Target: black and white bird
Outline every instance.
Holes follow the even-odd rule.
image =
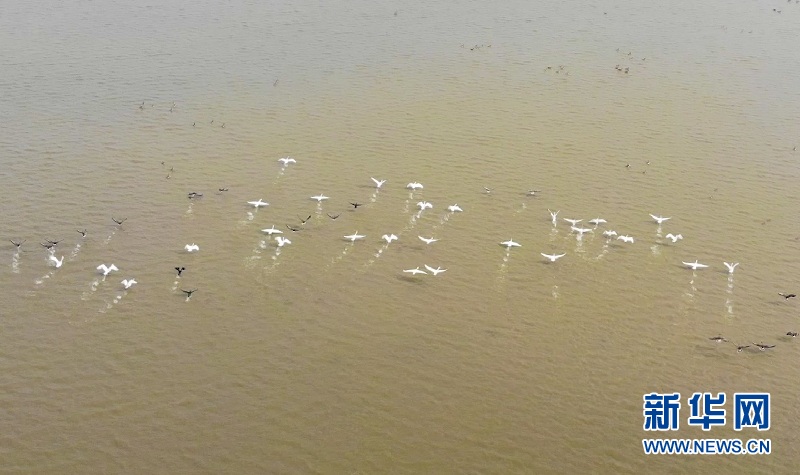
[[[176,267],[174,268],[177,272],[177,277],[180,277],[183,271],[187,269],[184,267]]]
[[[783,297],[787,300],[791,298],[795,298],[796,296],[796,294],[790,293],[789,294],[783,293],[779,293],[777,294]]]
[[[113,217],[112,216],[112,221],[116,223],[118,225],[122,225],[127,219],[128,218],[124,218],[120,220],[119,220]]]

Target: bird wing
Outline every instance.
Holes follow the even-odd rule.
[[[428,265],[424,265],[424,266],[428,271],[436,273],[435,272],[438,270],[433,268]]]

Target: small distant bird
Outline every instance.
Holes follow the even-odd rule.
[[[112,216],[112,221],[116,223],[118,225],[122,225],[127,219],[128,218],[124,218],[120,220],[119,220],[113,217]]]
[[[432,238],[427,238],[420,236],[418,236],[419,239],[427,244],[430,244],[434,242],[438,241],[438,239]]]
[[[542,191],[538,190],[531,189],[527,191],[526,196],[535,197],[536,195],[536,193],[540,193]]]
[[[381,188],[383,184],[387,181],[386,179],[380,180],[377,179],[373,177],[371,177],[371,180],[375,183],[376,187],[377,188]]]
[[[49,240],[47,240],[45,241],[55,246],[61,242],[62,242],[61,240],[55,241]]]
[[[451,212],[453,213],[458,212],[462,212],[463,210],[456,204],[452,205],[449,205],[447,209]]]
[[[443,269],[439,266],[435,269],[430,266],[429,267],[427,264],[423,266],[435,276],[446,271],[448,269]]]
[[[597,225],[607,223],[607,222],[605,219],[601,218],[596,218],[589,220],[588,223]]]
[[[198,289],[196,289],[188,290],[181,289],[182,293],[183,291],[187,296],[187,300],[191,297],[193,293],[197,291]]]
[[[51,243],[47,242],[49,243],[40,243],[42,246],[48,249],[52,250],[55,246],[56,245]]]
[[[622,240],[623,242],[630,243],[634,243],[634,238],[631,236],[625,235],[621,235],[617,237],[617,240]]]
[[[194,243],[190,244],[188,244],[184,247],[187,252],[192,252],[199,251],[199,246]]]
[[[580,236],[587,232],[594,232],[593,229],[589,228],[580,228],[575,226],[571,226],[571,231],[579,233]]]
[[[298,217],[300,220],[302,225],[306,224],[311,218],[313,216],[309,215],[308,216],[308,217],[304,219],[303,219],[298,216]]]
[[[714,337],[710,337],[709,340],[714,341],[718,343],[724,342],[728,342],[728,340],[721,336],[716,336]]]
[[[119,269],[113,264],[109,265],[111,266],[107,266],[104,264],[99,264],[101,265],[97,266],[97,270],[100,270],[103,274],[105,277],[113,271],[118,271]]]
[[[78,233],[81,234],[82,237],[86,237],[87,233],[86,229],[82,230],[77,230]]]
[[[203,196],[203,194],[198,192],[190,192],[189,191],[188,196],[189,199],[198,198]]]
[[[269,203],[265,202],[261,199],[260,199],[256,201],[248,201],[248,203],[256,208],[258,208],[269,205]]]
[[[340,215],[341,214],[333,215],[326,213],[329,218],[334,220],[337,219]]]
[[[663,217],[650,214],[651,217],[659,224],[661,224],[666,221],[672,218],[670,217]]]
[[[186,268],[184,267],[176,267],[174,268],[177,272],[177,277],[180,277],[182,273]]]
[[[785,334],[788,336],[790,336],[794,338],[798,336],[798,332],[797,332],[790,331]]]
[[[563,253],[558,255],[553,254],[553,255],[542,253],[540,253],[542,256],[550,260],[550,262],[554,262],[560,258],[566,255],[567,254]]]
[[[564,221],[568,222],[573,226],[578,225],[576,224],[582,221],[582,219],[575,219],[567,218],[563,218]]]
[[[318,194],[320,195],[311,196],[310,199],[317,200],[315,201],[322,202],[323,200],[327,200],[330,198],[322,194]]]
[[[294,158],[288,157],[284,157],[277,160],[280,162],[281,162],[286,166],[291,163],[296,163],[296,161]]]
[[[761,351],[765,351],[768,349],[775,348],[776,345],[771,345],[760,343],[751,343],[754,345],[758,347]]]
[[[735,345],[737,348],[737,352],[741,352],[745,349],[749,348],[752,345],[736,345],[735,343]]]
[[[121,282],[124,287],[126,290],[128,289],[137,283],[138,282],[134,279],[132,278],[130,279],[122,280]]]
[[[494,190],[484,186],[483,189],[484,189],[486,194],[489,194]]]
[[[795,298],[796,296],[796,294],[790,293],[792,294],[779,293],[777,294],[783,297],[787,300],[791,298]]]
[[[426,209],[432,209],[433,207],[434,206],[430,203],[426,201],[421,201],[417,203],[417,207],[419,207],[421,211],[425,210]]]
[[[19,249],[21,245],[25,242],[25,240],[18,242],[13,241],[15,240],[10,240],[11,243]]]
[[[418,267],[414,269],[407,269],[402,271],[405,273],[409,273],[414,275],[421,274],[428,274],[424,271],[423,271]]]
[[[359,235],[357,231],[356,232],[356,233],[349,235],[344,236],[344,239],[351,240],[349,241],[354,242],[355,240],[359,240],[364,238],[365,237],[367,236],[363,235]]]
[[[273,227],[262,229],[261,231],[266,233],[271,236],[273,234],[283,234],[283,232],[277,229],[276,229],[274,225],[271,226]]]
[[[54,263],[56,268],[60,268],[62,265],[64,260],[64,256],[62,256],[60,260],[55,257],[55,255],[50,255],[48,259]]]
[[[667,239],[671,239],[673,243],[676,243],[678,240],[682,240],[683,238],[684,237],[680,234],[675,235],[671,233],[669,233],[665,236]]]
[[[697,260],[694,262],[688,262],[682,261],[682,263],[693,270],[696,270],[702,268],[706,268],[709,266],[707,265],[699,263]]]
[[[394,234],[384,234],[382,237],[383,241],[384,240],[389,244],[393,241],[398,239],[398,237]]]
[[[275,239],[277,243],[278,247],[283,247],[284,245],[291,244],[291,240],[287,239],[282,236],[276,236]]]
[[[560,212],[560,210],[554,212],[548,209],[549,214],[550,213],[552,220],[552,222],[554,226],[557,225],[557,216]]]
[[[499,243],[509,249],[513,247],[521,247],[521,244],[518,243],[513,241],[514,240],[509,239],[509,240]]]
[[[293,232],[297,232],[301,231],[301,228],[295,227],[288,224],[286,224],[287,228]]]
[[[730,274],[732,274],[737,266],[740,264],[738,263],[733,263],[723,262],[726,267],[727,267]]]
[[[613,230],[607,230],[602,232],[603,235],[610,238],[616,236],[617,236],[617,232]]]
[[[219,188],[218,191],[221,192],[225,192],[230,190],[227,188]]]
[[[362,203],[354,202],[349,202],[350,204],[351,205],[356,209],[361,206],[363,206],[363,204]]]
[[[410,182],[412,183],[407,183],[409,184],[405,187],[412,190],[423,189],[423,185],[421,183],[417,182]]]

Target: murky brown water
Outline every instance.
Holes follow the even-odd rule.
[[[0,226],[5,239],[28,239],[18,254],[10,243],[2,247],[0,362],[0,461],[6,471],[37,473],[668,473],[793,472],[798,444],[797,342],[781,335],[798,328],[798,302],[779,299],[777,291],[798,291],[798,152],[800,4],[775,2],[718,2],[708,5],[611,1],[596,5],[574,2],[455,3],[317,2],[205,2],[141,5],[73,1],[47,6],[5,4],[1,18]],[[666,437],[770,437],[774,446],[770,456],[643,456],[642,393],[770,391],[774,427],[767,434],[685,428]],[[563,220],[553,229],[547,208],[563,217],[608,219],[606,227],[636,237],[630,246],[589,233],[579,242]],[[718,332],[737,343],[774,342],[773,352],[736,352],[733,345],[709,342]],[[293,243],[279,250],[258,230],[275,224]],[[442,275],[411,278],[401,270],[428,264],[448,269]],[[674,245],[662,238],[647,213],[672,216],[659,231],[686,237]],[[49,267],[43,240],[57,240],[63,267]],[[114,263],[120,270],[103,281],[94,267]],[[695,274],[680,263],[697,259],[712,266]],[[552,266],[544,264],[539,252],[568,254]],[[285,228],[310,214],[313,218],[296,234]],[[261,198],[271,204],[255,213],[245,202]],[[435,206],[417,217],[415,204],[423,198]],[[351,245],[341,237],[358,231],[368,237]],[[512,238],[523,246],[508,252],[497,243]],[[125,293],[118,281],[133,277],[140,283]],[[741,262],[731,280],[721,262]],[[332,197],[319,207],[307,197],[320,193]],[[298,161],[282,170],[276,159],[288,155]],[[404,186],[419,180],[425,189],[412,195]],[[396,233],[400,240],[383,247],[383,233]],[[377,193],[370,176],[389,180]],[[182,250],[189,242],[201,246],[195,255]],[[199,288],[187,302],[179,289]],[[204,192],[203,199],[188,201],[189,191]],[[188,267],[179,281],[172,268]],[[428,246],[417,235],[439,238]],[[456,202],[464,213],[446,212]],[[366,203],[354,212],[348,201]],[[128,219],[117,228],[110,217]]]

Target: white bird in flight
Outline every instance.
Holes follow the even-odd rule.
[[[412,190],[423,189],[423,185],[421,183],[417,182],[410,182],[412,183],[407,183],[409,184],[405,187]]]
[[[427,238],[420,236],[418,236],[419,239],[427,244],[430,244],[434,242],[438,241],[438,239],[432,238]]]
[[[699,263],[697,260],[693,263],[682,261],[683,264],[693,269],[694,270],[696,270],[700,268],[706,268],[709,266],[707,265]]]
[[[423,266],[435,276],[446,271],[448,269],[443,269],[439,266],[435,269],[430,266],[429,267],[427,264]]]
[[[263,199],[260,199],[256,201],[248,201],[248,203],[256,208],[267,206],[270,204],[261,200]]]
[[[278,160],[278,161],[283,163],[284,166],[286,166],[290,163],[296,163],[296,161],[294,158],[288,157],[284,157],[279,159]]]
[[[607,220],[597,217],[599,218],[595,218],[588,221],[588,223],[593,224],[597,226],[598,225],[607,223]]]
[[[54,263],[56,268],[60,268],[62,265],[64,260],[64,256],[62,256],[60,260],[55,257],[56,256],[52,254],[50,255],[49,255],[48,259]]]
[[[675,235],[671,233],[668,233],[665,237],[672,240],[673,243],[677,242],[678,240],[682,240],[683,238],[684,237],[680,234]]]
[[[572,231],[579,233],[580,236],[587,232],[594,232],[593,229],[589,228],[580,228],[573,225],[571,228]]]
[[[558,259],[566,255],[565,253],[560,254],[556,255],[554,254],[550,254],[540,253],[542,256],[550,260],[550,262],[554,262]]]
[[[428,274],[424,271],[423,271],[418,267],[414,269],[407,269],[402,271],[405,273],[409,273],[414,275],[421,274]]]
[[[554,226],[557,225],[557,216],[560,212],[560,210],[554,212],[548,209],[549,214],[550,213],[552,220],[552,222]]]
[[[603,231],[603,235],[606,236],[610,238],[614,236],[617,236],[617,232],[613,230],[605,230],[607,231]]]
[[[104,264],[100,264],[97,268],[97,270],[100,270],[103,274],[105,276],[109,275],[112,271],[118,271],[119,269],[113,264],[109,265],[111,266],[107,266]]]
[[[384,240],[389,244],[393,241],[399,239],[397,238],[399,237],[394,234],[384,234],[382,237],[383,241]]]
[[[318,194],[320,195],[312,196],[309,198],[317,201],[320,202],[322,202],[323,200],[327,200],[330,198],[322,194]]]
[[[275,227],[274,223],[270,228],[266,228],[261,230],[262,232],[266,233],[271,236],[273,234],[283,234],[283,232],[275,228]]]
[[[582,221],[582,219],[577,219],[563,218],[565,222],[566,221],[568,222],[574,227],[578,223]]]
[[[124,287],[126,290],[133,286],[133,285],[137,284],[137,281],[135,279],[131,278],[131,279],[122,280],[121,282]]]
[[[359,235],[357,231],[356,232],[355,234],[349,235],[344,236],[344,238],[353,242],[356,240],[362,239],[367,236],[363,235]]]
[[[734,273],[735,268],[740,264],[738,263],[732,263],[724,262],[724,264],[728,269],[730,274]]]
[[[277,236],[276,235],[275,240],[277,243],[278,247],[282,247],[285,245],[293,243],[287,238],[282,237],[284,236]]]
[[[509,240],[499,243],[509,249],[513,247],[521,247],[521,244],[518,243],[513,241],[514,240],[509,239]]]
[[[383,184],[387,181],[386,179],[380,180],[376,179],[373,177],[371,177],[371,180],[375,183],[376,187],[377,188],[381,188]]]
[[[625,235],[621,235],[617,237],[617,240],[622,240],[623,242],[630,243],[634,243],[634,238],[631,236]]]
[[[426,201],[421,201],[417,203],[417,205],[420,209],[422,211],[426,209],[432,208],[433,206],[432,204]]]
[[[661,224],[666,221],[672,218],[670,217],[663,217],[650,214],[651,217],[659,224]]]
[[[451,212],[453,213],[458,212],[462,212],[463,210],[456,204],[452,205],[449,205],[447,209]]]
[[[185,249],[188,253],[189,252],[199,251],[199,246],[194,243],[190,244],[185,245]]]

